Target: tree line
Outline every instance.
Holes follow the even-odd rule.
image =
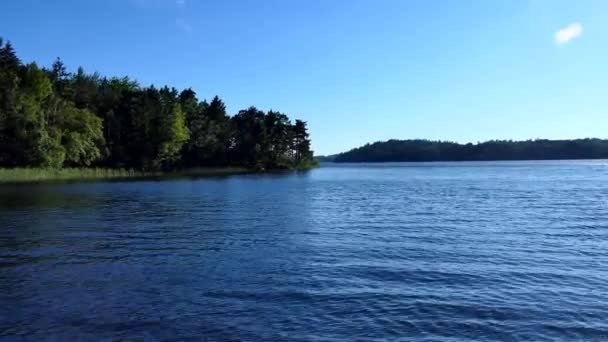
[[[537,139],[523,141],[501,140],[495,140],[477,143],[462,144],[446,141],[416,140],[388,140],[365,145],[334,156],[328,160],[339,162],[413,162],[436,161],[479,161],[502,160],[547,160],[570,159],[608,159],[608,140],[595,139],[556,140]]]
[[[292,122],[286,114],[272,110],[265,112],[253,107],[241,110],[232,117],[227,114],[224,102],[217,96],[210,101],[200,100],[192,89],[179,90],[166,86],[159,88],[153,86],[143,87],[130,78],[104,77],[96,73],[86,73],[81,66],[74,74],[69,72],[59,58],[49,68],[41,68],[35,63],[24,64],[18,58],[12,45],[0,39],[0,167],[38,167],[42,168],[87,167],[131,168],[146,170],[169,170],[177,168],[234,166],[261,169],[287,169],[310,165],[313,156],[306,122],[299,120]]]

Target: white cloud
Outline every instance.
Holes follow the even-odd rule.
[[[579,23],[573,23],[559,30],[555,34],[555,42],[560,45],[565,44],[576,38],[581,36],[583,32],[583,26]]]

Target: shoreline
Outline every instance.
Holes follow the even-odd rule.
[[[566,161],[597,161],[608,160],[608,158],[546,158],[544,159],[498,159],[454,160],[422,160],[418,161],[414,160],[398,161],[321,161],[320,164],[334,164],[338,165],[343,164],[394,164],[398,163],[409,164],[434,163],[477,163],[500,162],[548,162],[555,161],[553,162]]]
[[[194,168],[180,169],[166,172],[156,171],[140,171],[129,169],[93,168],[66,168],[56,169],[34,168],[0,168],[0,185],[13,184],[62,182],[81,181],[124,180],[156,180],[197,177],[227,176],[245,174],[305,171],[319,166],[311,165],[304,165],[306,166],[289,169],[267,169],[263,170],[251,168],[237,167],[224,167]]]

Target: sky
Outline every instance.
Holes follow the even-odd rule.
[[[421,138],[473,142],[495,139],[510,139],[608,137],[608,0],[185,0],[7,0],[0,3],[0,36],[11,41],[22,61],[48,65],[59,56],[72,71],[79,67],[109,76],[130,76],[144,85],[170,85],[181,89],[190,87],[202,98],[210,98],[217,94],[225,101],[231,114],[252,105],[264,110],[274,109],[308,122],[315,154],[332,154],[378,140]]]

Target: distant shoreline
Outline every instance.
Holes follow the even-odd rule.
[[[321,166],[325,164],[379,164],[402,163],[459,163],[482,162],[524,162],[528,161],[530,162],[539,161],[537,162],[546,161],[594,161],[607,160],[608,162],[608,157],[604,158],[570,158],[548,159],[498,159],[476,160],[437,160],[415,161],[371,161],[343,162],[339,162],[328,160],[319,161],[319,165]]]
[[[392,140],[377,142],[359,147],[346,152],[330,156],[315,157],[320,162],[351,163],[413,162],[504,161],[559,160],[583,160],[608,159],[608,140],[593,138],[586,139],[560,140],[541,139],[524,141],[496,140],[477,143],[462,144],[446,141],[416,140]]]

